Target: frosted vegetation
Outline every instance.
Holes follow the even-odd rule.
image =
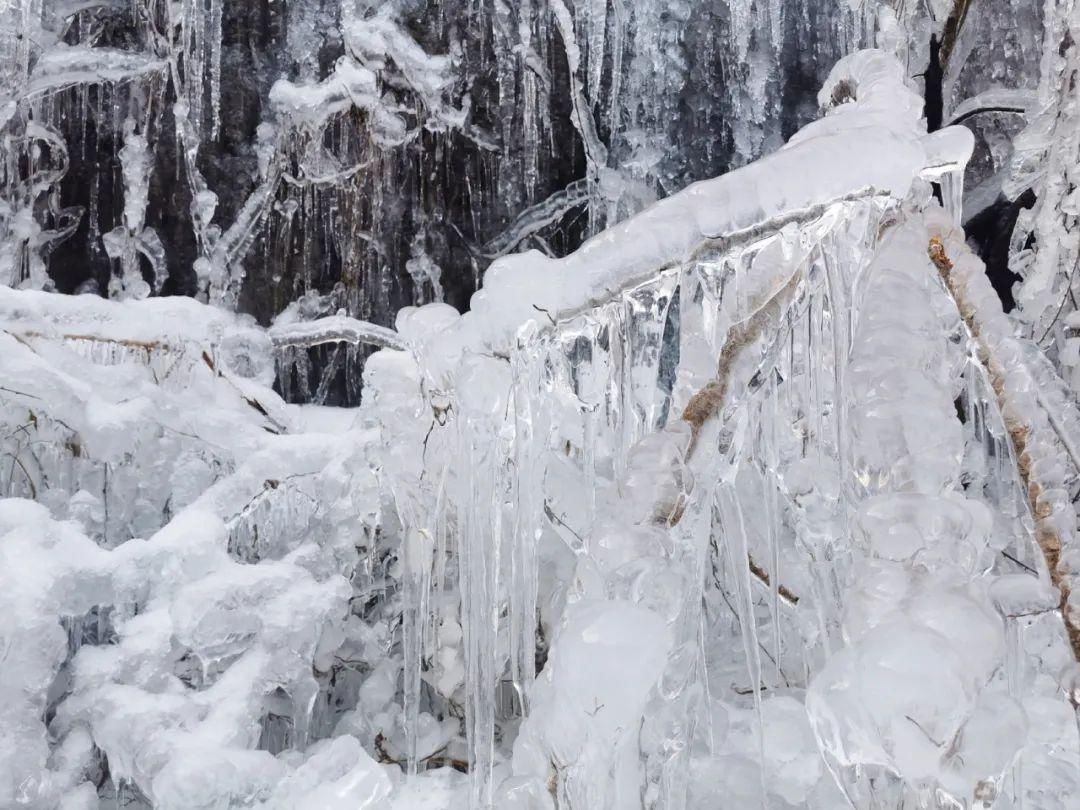
[[[1075,297],[1080,246],[1080,5],[1057,0],[1037,11],[1014,3],[730,2],[713,14],[680,2],[548,0],[442,10],[438,3],[272,2],[284,69],[240,76],[227,2],[0,0],[0,632],[0,809],[602,810],[727,808],[1068,810],[1080,806],[1080,550],[1075,502],[1080,481],[1080,314]],[[250,80],[262,97],[252,139],[230,157],[231,87]],[[968,238],[993,211],[1012,211],[999,245]],[[1015,309],[1003,309],[995,267],[1016,272]],[[796,64],[817,64],[814,94],[790,90]],[[468,244],[467,260],[447,246],[444,225]],[[109,169],[86,169],[104,148],[113,152]],[[464,313],[446,301],[475,290]]]

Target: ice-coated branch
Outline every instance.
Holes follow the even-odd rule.
[[[782,338],[784,332],[783,327],[787,311],[794,303],[799,285],[803,280],[802,272],[796,271],[761,303],[750,315],[730,330],[718,360],[716,377],[690,398],[680,418],[691,427],[691,438],[686,453],[687,460],[693,456],[701,430],[706,423],[716,418],[728,403],[729,391],[737,366],[745,362],[744,357],[753,344],[759,341],[771,343]]]
[[[991,112],[1009,112],[1027,116],[1038,102],[1036,93],[1027,89],[993,88],[966,99],[951,112],[950,125],[957,125],[975,115]]]
[[[526,323],[556,319],[609,298],[613,293],[687,258],[707,240],[773,226],[789,216],[860,194],[881,194],[903,200],[917,179],[962,165],[971,152],[972,135],[963,128],[947,128],[927,136],[921,124],[923,101],[908,85],[902,66],[882,51],[862,50],[836,64],[818,98],[828,115],[802,128],[780,151],[719,177],[694,184],[601,233],[564,258],[549,258],[534,250],[497,259],[487,271],[484,288],[473,297],[469,312],[438,337],[439,353],[428,365],[436,379],[452,373],[438,358],[456,358],[466,351],[507,356],[518,332]]]
[[[530,236],[557,222],[570,211],[576,207],[587,203],[590,197],[589,181],[585,178],[573,182],[522,212],[506,230],[483,246],[482,253],[490,258],[497,258],[513,250]]]
[[[952,8],[943,28],[940,55],[941,64],[945,72],[949,70],[952,56],[954,52],[969,11],[972,5],[972,0],[953,0]]]
[[[1039,472],[1061,457],[1073,461],[1075,451],[1061,432],[1061,424],[1048,409],[1023,361],[1023,351],[983,271],[982,264],[969,250],[961,234],[939,225],[928,244],[928,254],[957,302],[962,316],[978,344],[979,352],[990,376],[1013,448],[1035,526],[1035,539],[1042,553],[1052,583],[1060,593],[1060,610],[1074,658],[1080,663],[1080,614],[1077,609],[1080,582],[1067,561],[1075,547],[1076,516],[1072,504],[1062,490],[1041,479]]]
[[[27,96],[41,95],[75,85],[97,84],[105,82],[120,82],[155,74],[163,74],[168,66],[167,62],[142,53],[108,48],[81,46],[70,46],[58,43],[45,51],[35,65],[26,89]]]
[[[335,315],[304,322],[297,322],[271,327],[269,334],[275,348],[307,348],[328,343],[343,342],[356,345],[363,344],[399,350],[404,350],[408,348],[403,338],[391,329],[343,315]]]

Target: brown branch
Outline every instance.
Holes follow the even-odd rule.
[[[462,773],[469,773],[469,765],[467,761],[439,754],[445,750],[445,746],[422,759],[418,763],[435,768],[449,766]],[[385,737],[380,733],[375,736],[374,744],[377,761],[384,764],[392,764],[403,767],[407,764],[405,760],[393,757],[385,750]]]
[[[769,573],[765,569],[758,565],[751,555],[748,555],[748,563],[751,574],[765,585],[771,588],[771,581]],[[792,605],[796,605],[799,601],[799,597],[793,593],[785,586],[780,584],[777,589],[780,596]]]
[[[38,331],[30,330],[16,334],[12,332],[13,336],[19,336],[27,338],[38,338],[54,340],[83,341],[114,344],[130,348],[135,348],[150,352],[160,350],[176,350],[180,348],[163,341],[144,341],[131,339],[109,338],[98,335],[74,334],[49,335]]]
[[[941,42],[940,61],[943,71],[948,71],[949,61],[954,50],[971,5],[972,0],[954,0],[952,11],[945,24]]]
[[[684,457],[688,458],[694,453],[700,433],[705,424],[720,413],[726,401],[733,369],[740,355],[762,335],[770,321],[783,315],[783,311],[789,305],[802,278],[801,271],[795,273],[766,299],[750,316],[730,329],[718,361],[716,378],[710,381],[690,398],[680,418],[691,426],[691,438]],[[685,512],[686,498],[682,494],[668,512],[666,522],[669,527],[677,525]],[[771,587],[769,574],[748,555],[748,565],[754,577]],[[777,592],[793,605],[798,603],[799,597],[780,584]]]
[[[276,435],[287,432],[284,426],[272,417],[265,407],[255,399],[249,397],[225,374],[218,370],[211,356],[204,350],[201,355],[203,361],[212,372],[235,390],[247,405],[255,410],[271,424],[272,428],[264,425],[263,429]]]
[[[801,281],[802,273],[796,271],[786,283],[770,295],[756,311],[743,321],[733,326],[730,330],[719,358],[716,377],[691,397],[680,418],[691,426],[691,439],[685,455],[688,459],[694,452],[699,434],[706,423],[718,414],[726,401],[732,372],[738,358],[762,333],[772,317],[782,313]]]
[[[1052,507],[1042,499],[1043,486],[1032,474],[1031,466],[1033,459],[1028,447],[1031,431],[1031,427],[1008,417],[1005,425],[1013,448],[1021,480],[1027,493],[1030,510],[1035,522],[1035,540],[1043,555],[1053,585],[1058,588],[1060,595],[1059,608],[1074,657],[1080,662],[1080,627],[1070,615],[1068,608],[1070,589],[1067,568],[1061,564],[1062,539],[1051,521]],[[929,243],[928,254],[957,304],[959,311],[978,344],[979,356],[987,370],[1000,408],[1004,414],[1005,396],[1004,368],[992,354],[986,341],[982,339],[978,321],[973,307],[966,303],[962,290],[952,274],[953,265],[939,236],[932,236]]]

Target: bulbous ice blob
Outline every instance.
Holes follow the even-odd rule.
[[[1021,705],[1007,695],[999,692],[986,692],[981,697],[973,713],[961,729],[953,745],[944,760],[940,780],[945,790],[959,802],[984,803],[980,806],[989,806],[997,796],[1003,776],[1023,747],[1028,733],[1028,719]]]
[[[845,607],[843,624],[846,637],[853,642],[883,632],[882,628],[895,621],[911,621],[937,633],[949,642],[951,650],[964,661],[964,681],[974,693],[981,689],[1004,660],[1004,625],[984,596],[968,586],[949,583],[948,572],[913,571],[900,563],[874,559],[856,568],[853,586]]]
[[[891,561],[870,559],[858,563],[852,572],[851,587],[847,595],[844,610],[843,626],[845,638],[850,642],[854,642],[865,634],[899,613],[914,587],[912,572],[901,564]]]
[[[859,311],[859,329],[889,327],[906,328],[936,339],[940,337],[942,323],[938,313],[931,307],[926,305],[931,297],[926,290],[913,285],[913,280],[898,273],[889,272],[876,276],[866,290],[866,295],[872,295],[878,300],[890,301],[890,306],[884,307],[867,306]],[[893,306],[898,302],[911,303],[904,306]]]
[[[299,810],[375,810],[382,807],[391,790],[390,780],[383,768],[370,757],[353,736],[343,736],[315,743],[306,753],[306,759],[295,771],[283,780],[271,799],[261,806],[266,810],[285,810],[290,807]]]
[[[464,415],[471,417],[483,417],[501,420],[505,412],[507,398],[511,390],[511,374],[509,364],[493,358],[476,355],[467,355],[461,362],[458,368],[456,389],[458,393],[458,401]]]
[[[935,780],[940,768],[941,758],[972,711],[976,697],[967,676],[967,664],[955,651],[951,640],[930,628],[898,616],[833,656],[813,680],[807,693],[806,706],[822,751],[842,767],[876,765],[888,767],[912,784]]]
[[[794,807],[804,805],[811,790],[815,787],[822,775],[822,762],[817,750],[815,738],[803,704],[789,696],[779,696],[764,701],[761,708],[765,758],[764,763],[766,782],[771,792],[779,795]]]
[[[629,452],[626,472],[620,484],[620,497],[619,514],[630,522],[665,521],[675,514],[681,496],[691,488],[691,480],[684,461],[690,438],[688,424],[677,420],[671,426],[648,436],[637,443]]]
[[[987,546],[992,524],[992,516],[983,504],[949,493],[939,496],[930,496],[911,493],[886,493],[869,499],[861,504],[855,522],[855,534],[873,555],[884,559],[906,561],[916,559],[928,566],[933,562],[950,561],[970,573],[975,560]]]
[[[506,779],[497,789],[494,805],[499,810],[555,810],[555,804],[547,783],[543,779],[534,776],[528,777],[515,776]]]
[[[619,749],[636,736],[648,696],[667,664],[672,634],[662,619],[650,611],[623,601],[580,601],[569,606],[551,648],[547,664],[535,682],[530,697],[531,713],[522,724],[514,745],[513,768],[515,776],[533,775],[547,780],[553,762],[566,766],[568,777],[602,786],[620,758]]]
[[[925,371],[901,367],[894,364],[883,364],[878,357],[860,359],[849,364],[846,382],[850,401],[864,405],[873,402],[905,399],[922,401],[927,409],[936,407],[944,411],[952,407],[953,399],[949,390],[942,382]]]
[[[818,541],[824,543],[834,543],[847,538],[840,538],[835,531],[835,521],[840,500],[841,486],[835,467],[824,464],[814,457],[806,457],[793,462],[783,471],[780,480],[783,489],[799,510],[800,518],[807,530],[799,539],[803,541]]]
[[[590,535],[588,546],[589,552],[605,572],[612,572],[624,565],[633,561],[662,559],[671,543],[667,531],[659,526],[649,525],[626,525],[620,520],[607,519],[601,522]]]
[[[1032,615],[1054,610],[1059,606],[1060,594],[1055,587],[1035,576],[1027,574],[1009,574],[996,577],[990,586],[990,595],[995,605],[1003,616],[1017,616]]]
[[[67,504],[68,517],[78,521],[87,533],[92,535],[102,533],[103,525],[107,515],[104,502],[101,498],[83,489],[72,495]]]
[[[217,346],[217,355],[231,372],[241,377],[254,380],[268,387],[272,385],[275,377],[275,357],[274,348],[268,335],[260,330],[253,328],[240,331],[226,332]]]
[[[947,345],[937,330],[921,332],[906,325],[902,326],[890,323],[885,323],[860,332],[857,358],[877,358],[881,361],[895,360],[897,365],[928,372],[932,378],[945,382],[948,378],[945,373],[947,369]]]
[[[460,320],[460,313],[452,306],[442,303],[433,303],[418,307],[405,307],[400,310],[395,319],[395,329],[411,346],[419,347],[429,340],[438,340],[438,333]]]
[[[689,791],[690,799],[687,806],[693,808],[755,808],[764,806],[762,794],[762,776],[760,764],[754,757],[738,754],[726,754],[719,757],[691,761],[692,776]]]
[[[687,583],[684,576],[677,567],[663,560],[651,559],[629,563],[616,571],[609,582],[609,592],[613,598],[625,599],[648,609],[669,622],[673,622],[684,606]]]
[[[965,680],[972,691],[982,688],[1004,661],[1005,646],[1004,625],[1001,619],[984,599],[977,598],[970,588],[936,588],[930,581],[904,610],[912,620],[936,631],[947,639],[950,647],[964,662]]]
[[[951,487],[958,478],[964,450],[962,426],[953,414],[926,410],[920,402],[901,400],[868,404],[852,409],[850,415],[853,437],[854,470],[862,486],[869,491],[911,491],[936,495]]]
[[[414,358],[407,352],[391,350],[381,350],[372,354],[365,363],[363,375],[365,402],[374,404],[400,407],[407,402],[410,406],[407,410],[414,412],[418,410],[421,401],[420,388],[420,370]]]
[[[174,754],[153,779],[151,797],[155,806],[167,810],[211,810],[228,804],[265,798],[281,778],[286,768],[268,752],[209,748],[190,748]]]

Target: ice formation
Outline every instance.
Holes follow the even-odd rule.
[[[228,106],[239,4],[135,1],[114,18],[91,3],[0,1],[0,606],[0,808],[603,810],[706,808],[1073,808],[1080,793],[1080,591],[1075,500],[1080,471],[1073,288],[1077,6],[1049,0],[1040,15],[1043,45],[1011,48],[1002,70],[1039,86],[983,86],[963,65],[1008,1],[961,28],[969,4],[731,2],[713,11],[682,2],[566,0],[475,6],[320,1],[286,5],[280,71],[258,71],[259,119],[231,189],[220,150],[243,112]],[[1038,188],[1038,204],[1021,218],[1013,247],[1020,311],[1007,316],[962,228],[980,199]],[[816,121],[787,92],[792,50],[812,37],[810,19],[837,37],[832,49],[813,39],[815,59],[840,56],[814,99]],[[105,256],[106,284],[86,274],[80,296],[57,296],[58,257],[78,243]],[[113,193],[74,202],[71,173],[88,164],[86,151],[114,151]],[[908,78],[929,59],[929,31],[943,69],[939,123],[980,121],[928,131],[929,101]],[[259,308],[250,275],[263,259],[274,274],[272,313]],[[722,121],[726,135],[694,152],[681,139]],[[1027,124],[1007,155],[994,128],[1012,116]],[[468,243],[464,261],[449,248],[442,218]],[[180,211],[161,212],[163,168]],[[195,298],[162,296],[184,276]],[[464,315],[451,303],[479,284]]]

